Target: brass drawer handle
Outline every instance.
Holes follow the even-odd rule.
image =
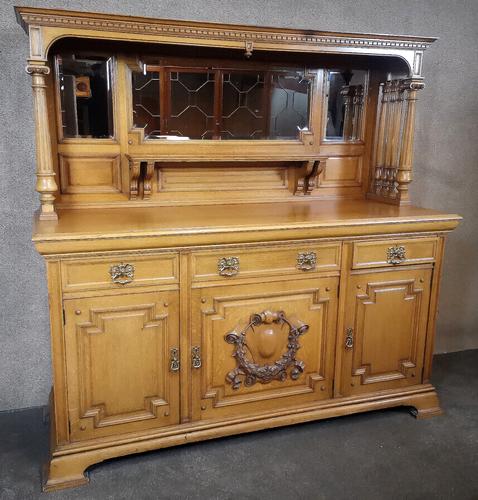
[[[179,371],[180,367],[179,354],[179,349],[174,347],[170,349],[170,370],[171,372],[175,372]]]
[[[238,257],[224,257],[219,259],[218,264],[218,273],[222,276],[229,277],[237,275],[239,271],[239,266],[240,266]]]
[[[197,369],[201,368],[202,364],[200,349],[200,346],[193,346],[192,349],[192,368]]]
[[[353,334],[354,334],[353,328],[348,328],[346,329],[345,344],[345,348],[347,349],[351,349],[353,348],[354,340]]]
[[[313,252],[304,252],[298,253],[297,260],[297,267],[299,270],[306,271],[315,270],[317,265],[317,257],[316,253],[312,251]]]
[[[129,283],[133,281],[135,269],[133,265],[121,263],[116,265],[111,266],[109,273],[113,282],[119,284],[124,285]]]
[[[392,246],[394,247],[389,247],[387,250],[387,263],[394,265],[398,265],[406,260],[406,251],[404,246]]]

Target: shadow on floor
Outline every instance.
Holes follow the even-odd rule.
[[[445,415],[427,420],[416,421],[403,407],[321,421],[194,444],[111,460],[90,468],[90,484],[76,489],[46,494],[40,492],[40,466],[46,457],[48,442],[48,427],[43,423],[42,410],[38,408],[13,412],[0,412],[0,499],[153,499],[287,499],[408,499],[478,499],[478,350],[435,356],[433,381],[438,390]]]

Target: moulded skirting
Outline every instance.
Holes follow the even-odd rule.
[[[214,422],[199,422],[176,427],[173,431],[165,431],[161,434],[140,435],[108,442],[88,445],[84,443],[66,446],[53,450],[50,462],[45,465],[43,479],[43,491],[51,491],[78,486],[89,482],[86,469],[90,466],[108,459],[122,456],[221,437],[339,416],[399,406],[411,406],[413,415],[420,419],[442,414],[438,397],[433,385],[425,384],[406,391],[385,391],[376,394],[351,398],[341,398],[322,402],[314,407],[291,408],[280,412],[252,417],[248,421],[243,420]]]

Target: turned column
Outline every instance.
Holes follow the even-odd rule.
[[[340,93],[342,96],[344,105],[343,128],[343,136],[344,140],[349,140],[352,136],[353,128],[352,102],[351,87],[348,85],[342,87]]]
[[[57,190],[53,165],[46,93],[46,76],[51,71],[45,61],[36,61],[30,61],[26,68],[26,72],[32,76],[33,101],[35,125],[36,153],[36,174],[37,178],[36,189],[40,194],[40,219],[51,219],[55,220],[58,218],[54,207],[54,194]]]
[[[386,126],[388,119],[389,82],[384,83],[380,83],[380,90],[379,94],[380,98],[380,104],[379,117],[377,125],[377,132],[374,157],[374,168],[375,168],[373,180],[372,192],[377,195],[381,195],[381,191],[384,186],[382,179],[384,171],[385,159]]]
[[[409,195],[409,185],[412,180],[412,173],[413,151],[414,140],[415,118],[417,95],[417,91],[424,88],[424,82],[420,79],[408,79],[402,81],[402,89],[405,93],[404,98],[406,105],[406,112],[403,129],[403,133],[400,154],[397,176],[397,189],[399,194],[400,204],[406,204],[410,202]]]

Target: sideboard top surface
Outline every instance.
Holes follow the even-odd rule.
[[[223,243],[244,243],[248,242],[330,237],[359,236],[378,234],[392,234],[400,232],[447,231],[456,227],[462,218],[458,215],[410,206],[398,206],[363,200],[344,201],[336,200],[281,204],[218,205],[197,207],[191,206],[138,208],[120,208],[107,210],[95,209],[85,210],[61,209],[58,222],[36,220],[33,239],[39,251],[44,254],[59,253],[70,251],[121,250],[146,248],[190,246]]]

